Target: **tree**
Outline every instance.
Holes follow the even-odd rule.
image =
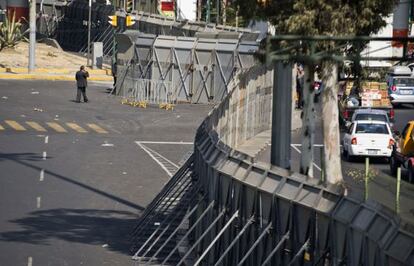
[[[241,15],[250,18],[266,19],[275,25],[277,34],[294,34],[310,36],[315,35],[345,36],[354,35],[370,35],[377,32],[386,25],[385,19],[393,10],[399,0],[372,0],[368,1],[352,0],[297,0],[293,1],[277,0],[267,2],[252,0],[237,0],[241,11]],[[322,78],[325,88],[322,97],[322,114],[324,142],[324,154],[326,169],[326,175],[328,183],[337,183],[342,181],[340,154],[340,148],[337,101],[338,84],[337,79],[337,66],[334,62],[327,61],[321,62],[322,72]],[[315,48],[320,51],[339,48],[338,43],[321,43]],[[313,132],[308,132],[311,139]],[[306,168],[301,170],[307,174]],[[303,148],[312,149],[312,146]]]

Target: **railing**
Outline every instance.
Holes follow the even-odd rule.
[[[137,79],[126,77],[123,82],[124,82],[124,90],[122,90],[121,96],[124,102],[124,103],[128,103],[136,106],[150,104],[175,104],[177,100],[177,96],[172,89],[171,82],[145,79]]]

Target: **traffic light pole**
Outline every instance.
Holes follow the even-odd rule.
[[[273,99],[272,110],[271,151],[271,164],[277,166],[287,169],[290,169],[290,156],[291,132],[292,84],[292,63],[285,63],[281,61],[277,61],[274,65]]]
[[[88,37],[87,54],[87,66],[91,65],[90,64],[90,57],[91,43],[91,14],[92,0],[89,0],[89,6],[88,23]]]

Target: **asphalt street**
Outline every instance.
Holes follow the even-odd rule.
[[[0,80],[0,265],[131,265],[129,236],[141,212],[168,180],[170,175],[191,149],[196,129],[211,108],[207,105],[179,105],[172,112],[153,107],[142,109],[119,104],[121,99],[106,94],[107,84],[91,83],[87,91],[90,103],[73,103],[76,91],[73,82],[33,81],[14,81]]]
[[[391,175],[388,162],[383,159],[371,159],[370,162],[368,198],[379,202],[388,209],[395,210],[396,178]],[[348,195],[362,201],[364,197],[365,158],[356,159],[355,161],[349,162],[342,158],[342,169],[344,180]],[[402,171],[401,196],[401,218],[414,226],[414,184],[409,184],[406,180],[406,171]],[[321,178],[321,152],[323,140],[322,130],[322,122],[318,113],[321,109],[317,105],[317,118],[315,127],[314,166],[313,170],[315,178]],[[300,167],[300,160],[302,133],[300,129],[292,132],[291,139],[291,170],[298,172]],[[394,127],[401,132],[407,122],[414,119],[414,105],[403,105],[395,111],[395,122]],[[260,161],[270,162],[270,146],[259,157]]]

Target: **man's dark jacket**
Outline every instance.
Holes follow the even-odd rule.
[[[87,79],[89,76],[88,72],[80,70],[76,72],[76,75],[77,87],[87,87]]]

